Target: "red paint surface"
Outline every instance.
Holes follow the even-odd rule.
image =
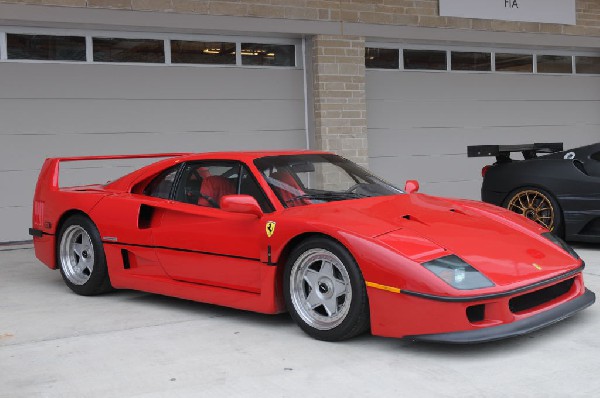
[[[582,263],[539,235],[546,230],[527,219],[497,207],[474,201],[438,198],[417,193],[343,201],[284,208],[252,163],[256,157],[312,152],[273,152],[213,153],[174,156],[142,168],[105,186],[58,188],[59,163],[63,161],[129,158],[128,156],[86,157],[46,160],[40,174],[34,197],[37,211],[33,216],[33,227],[44,232],[44,236],[34,239],[36,256],[51,269],[56,267],[56,234],[65,215],[75,211],[88,215],[96,225],[103,240],[111,282],[117,288],[134,289],[265,313],[284,312],[281,290],[281,272],[292,241],[307,234],[325,235],[342,243],[355,258],[366,281],[405,290],[450,297],[496,293],[524,286],[562,274],[580,267]],[[444,303],[368,287],[368,292],[373,334],[398,337],[403,335],[468,330],[515,321],[579,296],[585,291],[580,273],[575,284],[568,294],[529,312],[518,314],[509,313],[507,303],[510,297],[486,301],[486,320],[476,324],[469,323],[465,314],[466,306],[480,303]],[[163,170],[181,162],[203,159],[238,160],[247,165],[274,206],[275,212],[263,215],[248,198],[236,195],[223,207],[229,211],[144,196],[140,192],[148,182]],[[470,291],[459,291],[448,285],[423,267],[421,263],[449,254],[456,254],[488,277],[496,286]],[[131,269],[123,269],[122,248],[128,251]],[[276,227],[272,237],[267,237],[265,225],[274,220]],[[140,212],[142,207],[152,210],[140,222]],[[160,155],[134,155],[134,157],[151,157]]]

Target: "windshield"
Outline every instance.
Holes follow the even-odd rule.
[[[289,207],[369,197],[400,194],[402,191],[348,160],[332,154],[308,154],[304,155],[292,155],[272,156],[256,159],[254,163],[284,206]]]

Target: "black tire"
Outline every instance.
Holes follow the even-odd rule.
[[[545,190],[537,187],[522,187],[511,192],[504,201],[503,206],[509,210],[522,215],[530,219],[547,228],[558,236],[564,237],[564,220],[561,207],[553,195]],[[538,205],[536,201],[545,202],[549,204],[550,212],[536,212],[535,209]],[[529,203],[527,198],[533,198]],[[530,202],[533,205],[527,206]],[[521,200],[519,204],[519,197]]]
[[[59,231],[56,248],[57,264],[66,285],[74,292],[80,295],[89,296],[105,293],[112,290],[109,277],[104,250],[97,227],[89,218],[81,214],[71,216],[64,222]]]
[[[338,242],[325,238],[318,237],[307,239],[294,248],[285,265],[283,286],[286,305],[293,319],[305,333],[319,340],[330,341],[341,341],[363,333],[369,329],[369,308],[365,282],[358,266],[351,254]],[[309,275],[315,282],[312,287],[307,279]],[[313,307],[315,300],[324,304]],[[314,289],[313,303],[309,303]],[[323,265],[331,262],[331,267]],[[330,277],[328,272],[331,268]]]

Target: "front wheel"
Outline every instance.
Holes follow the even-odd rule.
[[[338,341],[350,338],[366,331],[369,326],[369,311],[365,283],[359,268],[354,259],[341,244],[326,238],[312,238],[305,241],[295,248],[286,264],[284,274],[284,294],[287,307],[296,323],[309,335],[319,340]]]
[[[112,289],[109,278],[104,251],[98,230],[92,221],[84,215],[77,214],[68,218],[60,229],[57,251],[57,259],[63,279],[66,285],[77,294],[89,296],[106,292]]]
[[[505,201],[504,207],[511,211],[520,214],[533,221],[539,224],[558,235],[562,237],[563,221],[562,213],[558,203],[551,194],[539,188],[532,188],[521,188],[512,192]]]

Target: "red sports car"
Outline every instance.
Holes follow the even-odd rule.
[[[440,198],[417,193],[418,183],[409,180],[402,191],[342,157],[316,151],[283,151],[188,154],[135,155],[46,159],[40,174],[33,205],[33,234],[36,256],[51,269],[59,268],[66,284],[77,294],[94,295],[116,288],[138,290],[270,314],[288,311],[301,328],[314,338],[332,341],[346,339],[369,330],[376,335],[455,343],[483,342],[527,333],[563,319],[592,304],[596,295],[585,288],[582,273],[585,264],[570,247],[538,224],[501,208],[475,201]],[[166,157],[105,185],[59,187],[59,165],[63,161]]]

